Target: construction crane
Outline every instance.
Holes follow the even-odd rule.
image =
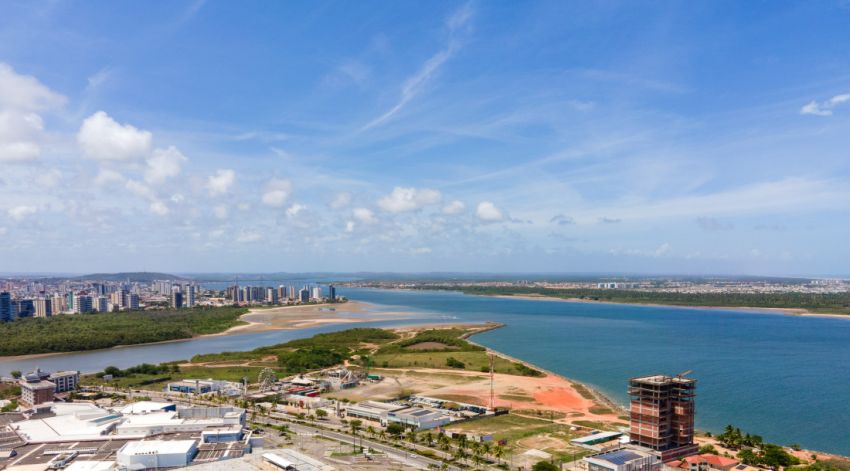
[[[495,356],[491,351],[489,354],[489,361],[490,383],[490,409],[494,411],[495,410],[494,379],[494,370]]]
[[[680,379],[692,373],[694,371],[692,370],[688,370],[684,372],[677,375],[676,374],[676,378],[680,378]]]

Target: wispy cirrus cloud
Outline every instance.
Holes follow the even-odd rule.
[[[822,102],[812,101],[801,107],[800,114],[805,115],[828,116],[833,115],[833,111],[836,107],[845,103],[850,102],[850,93],[846,94],[842,94],[834,96],[831,98]]]
[[[421,93],[440,69],[456,52],[460,48],[460,43],[455,36],[456,32],[465,27],[471,19],[474,13],[471,5],[466,3],[446,19],[445,25],[449,32],[449,38],[445,47],[425,61],[418,71],[404,81],[401,90],[401,95],[396,104],[379,116],[362,127],[360,131],[365,131],[383,124],[389,121],[411,101]]]

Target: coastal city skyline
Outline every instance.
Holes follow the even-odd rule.
[[[850,471],[848,379],[850,368],[850,0],[797,1],[691,0],[380,1],[160,0],[0,0],[0,471],[222,471]]]
[[[840,1],[758,5],[730,2],[690,4],[538,2],[530,5],[449,2],[387,5],[370,12],[343,3],[254,5],[253,9],[224,2],[189,1],[162,5],[4,1],[0,11],[0,145],[0,254],[5,272],[212,271],[346,271],[603,272],[828,276],[847,275],[850,250],[846,245],[850,174],[845,153],[850,111],[850,65],[841,45],[848,40],[846,5]]]

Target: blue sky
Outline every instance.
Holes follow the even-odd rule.
[[[0,7],[0,255],[3,271],[504,271],[795,274],[848,274],[850,246],[850,2],[818,2],[228,2],[211,0],[182,2],[1,2]]]

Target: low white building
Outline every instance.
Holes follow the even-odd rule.
[[[167,468],[187,466],[197,453],[197,443],[193,440],[149,440],[145,441],[136,441],[128,442],[118,450],[116,460],[119,466],[130,470]]]
[[[55,384],[55,393],[61,393],[69,391],[76,390],[80,380],[80,371],[58,371],[60,372],[55,372],[49,375],[49,381]]]
[[[233,407],[193,407],[191,408],[180,408],[176,410],[164,410],[148,413],[134,414],[126,416],[124,422],[117,426],[115,430],[116,435],[140,437],[166,433],[193,432],[199,432],[212,427],[222,427],[243,426],[245,422],[245,410]]]
[[[110,433],[121,420],[121,414],[108,411],[89,403],[55,403],[50,405],[50,411],[55,415],[48,417],[30,419],[10,424],[11,428],[23,439],[30,443],[43,443],[94,440],[101,439]]]
[[[448,424],[451,420],[450,416],[445,412],[439,410],[413,407],[388,412],[385,422],[390,423],[396,422],[420,430],[426,430],[431,429]]]
[[[404,406],[390,403],[386,403],[375,401],[363,401],[359,403],[347,406],[345,410],[346,416],[359,418],[376,421],[386,424],[389,413],[401,410],[407,408]]]

